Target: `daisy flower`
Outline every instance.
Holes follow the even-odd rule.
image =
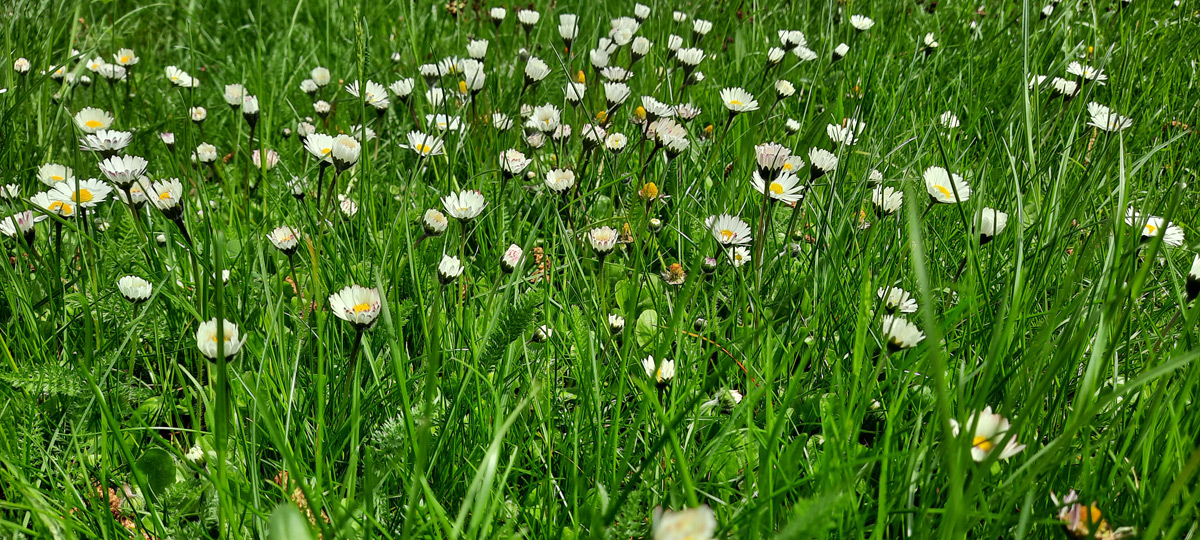
[[[668,384],[673,378],[675,374],[675,361],[664,359],[658,363],[653,356],[649,356],[641,361],[642,366],[647,376],[653,379],[655,383],[661,386]]]
[[[565,194],[575,183],[575,175],[573,171],[569,169],[552,169],[547,174],[545,180],[545,184],[550,190],[560,194]]]
[[[167,217],[173,220],[177,220],[181,218],[183,207],[183,185],[178,179],[173,178],[154,182],[150,188],[150,192],[148,195],[149,201]]]
[[[113,156],[99,163],[98,167],[108,180],[119,186],[126,186],[144,174],[148,164],[144,158],[138,156],[126,155],[124,156]]]
[[[485,39],[475,39],[470,41],[466,47],[469,56],[474,59],[481,60],[485,57],[488,49],[489,41]]]
[[[487,204],[483,194],[478,191],[470,190],[464,190],[457,193],[452,193],[442,198],[442,202],[449,215],[454,218],[464,222],[469,221],[481,214]]]
[[[509,149],[501,153],[500,158],[500,168],[507,176],[511,177],[522,174],[528,166],[532,163],[532,159],[527,158],[524,154],[515,149]]]
[[[114,62],[119,65],[128,67],[137,64],[140,60],[133,50],[128,48],[120,48],[113,56]]]
[[[872,196],[872,201],[880,215],[887,215],[892,214],[899,210],[903,201],[903,192],[890,187],[877,186],[873,191]]]
[[[51,197],[64,201],[68,201],[81,207],[88,208],[94,207],[105,201],[112,188],[98,179],[90,179],[59,183],[52,188]]]
[[[1052,90],[1055,94],[1062,95],[1068,98],[1072,97],[1078,93],[1079,87],[1077,82],[1064,79],[1059,77],[1054,77],[1050,83]]]
[[[851,16],[850,23],[855,29],[861,32],[871,29],[875,24],[873,20],[865,15],[856,14]]]
[[[605,139],[605,148],[614,153],[619,153],[627,146],[628,142],[627,136],[621,133],[610,133]]]
[[[1095,102],[1090,102],[1087,106],[1088,112],[1090,116],[1090,122],[1087,124],[1108,132],[1115,132],[1124,130],[1132,126],[1132,119],[1120,115],[1112,111],[1107,107]]]
[[[1181,247],[1185,241],[1185,231],[1180,227],[1172,223],[1166,223],[1163,218],[1151,215],[1144,218],[1130,206],[1127,211],[1125,220],[1128,226],[1141,226],[1141,237],[1145,242],[1163,233],[1163,243],[1171,247]]]
[[[444,154],[444,144],[442,139],[432,135],[428,135],[418,131],[411,131],[406,135],[408,144],[401,144],[401,147],[409,149],[416,153],[421,157],[426,157]]]
[[[1005,439],[1011,428],[1009,421],[998,414],[994,414],[990,406],[967,420],[967,428],[974,430],[971,434],[972,438],[971,454],[974,461],[979,462],[987,460],[992,453],[998,452],[998,460],[1006,460],[1021,452],[1026,446],[1017,443],[1015,437],[1009,440],[1002,450],[996,446]],[[963,429],[955,419],[950,419],[953,432],[956,438]]]
[[[517,11],[517,17],[518,21],[527,31],[540,20],[540,13],[534,10],[525,9]]]
[[[329,84],[332,80],[330,71],[326,68],[319,66],[313,68],[310,73],[311,80],[319,87],[323,87]]]
[[[549,75],[550,69],[548,65],[543,61],[536,57],[531,57],[527,60],[524,72],[526,85],[533,85],[539,82]]]
[[[774,84],[774,88],[776,92],[777,99],[782,100],[792,96],[796,90],[794,86],[790,81],[784,80],[777,80]]]
[[[605,226],[593,229],[588,234],[588,241],[593,250],[600,256],[604,256],[613,250],[618,240],[618,234],[616,230],[610,227]]]
[[[950,111],[946,111],[940,115],[939,122],[942,126],[948,129],[954,129],[960,127],[960,122],[957,116]]]
[[[39,167],[37,174],[38,179],[43,183],[52,187],[62,182],[73,182],[74,178],[73,170],[69,167],[63,165],[52,163],[46,163]]]
[[[101,109],[90,107],[86,107],[78,112],[74,117],[74,121],[77,127],[82,131],[89,134],[93,134],[99,131],[108,129],[113,122],[113,118],[111,114]]]
[[[969,200],[971,193],[970,187],[960,175],[949,173],[946,169],[936,166],[931,166],[924,171],[923,176],[927,191],[934,202],[946,204],[951,204],[963,202]]]
[[[1067,73],[1076,77],[1085,82],[1096,82],[1103,85],[1108,77],[1100,70],[1088,65],[1073,61],[1067,67]]]
[[[393,82],[389,87],[390,91],[399,99],[406,102],[411,95],[415,85],[415,82],[413,78],[406,78]]]
[[[13,238],[22,237],[28,242],[34,241],[34,225],[48,217],[41,214],[36,214],[30,210],[26,210],[8,216],[4,218],[0,219],[0,234]]]
[[[846,43],[841,43],[835,47],[832,52],[832,57],[834,61],[841,60],[847,53],[848,55],[849,47]]]
[[[740,246],[728,250],[728,253],[731,263],[734,268],[739,268],[751,261],[751,253],[747,248]]]
[[[624,103],[632,93],[628,85],[622,82],[606,82],[603,86],[607,104],[609,108],[613,108]]]
[[[915,325],[905,319],[888,314],[882,316],[882,332],[885,338],[889,351],[897,352],[914,347],[926,338],[925,334],[918,329]]]
[[[355,81],[345,87],[346,92],[355,97],[363,99],[366,104],[376,109],[386,109],[389,105],[388,93],[386,88],[382,85],[373,81],[368,80],[361,87],[359,81]]]
[[[286,255],[290,256],[295,253],[299,246],[299,236],[298,231],[288,226],[282,226],[274,229],[266,236],[271,244]]]
[[[714,238],[723,246],[730,246],[746,244],[752,242],[750,226],[738,217],[726,214],[721,214],[716,216],[710,216],[707,221],[706,224]]]
[[[676,512],[668,510],[662,511],[656,508],[652,527],[654,540],[713,540],[718,525],[713,512],[706,504],[701,506]],[[725,401],[722,396],[715,401]]]
[[[767,192],[771,200],[777,200],[790,205],[794,204],[803,199],[805,186],[801,185],[797,176],[789,173],[780,174],[768,183],[764,181],[758,170],[752,173],[752,184],[755,190],[761,193]]]
[[[911,294],[899,287],[882,287],[877,290],[877,295],[883,303],[886,310],[892,313],[913,313],[917,311],[918,307],[916,300],[912,298]]]
[[[731,87],[720,90],[720,96],[725,107],[729,110],[731,114],[735,114],[757,110],[758,108],[758,103],[750,93],[739,87]]]
[[[189,116],[192,121],[198,124],[204,122],[207,117],[207,112],[205,108],[197,106],[198,107],[191,107],[189,110]]]
[[[330,308],[334,315],[341,319],[350,323],[360,330],[370,328],[376,321],[381,309],[381,301],[379,291],[374,288],[366,288],[356,284],[352,284],[335,293],[329,297]]]
[[[214,163],[219,157],[216,147],[214,145],[207,143],[202,143],[197,146],[194,156],[199,163],[209,164]]]
[[[463,273],[464,268],[460,261],[457,257],[444,255],[437,268],[437,272],[439,279],[443,284],[447,284],[452,281]]]
[[[219,357],[217,318],[200,324],[196,333],[196,339],[197,347],[204,356],[214,359]],[[240,351],[248,336],[240,336],[238,327],[233,323],[227,320],[222,320],[222,348],[225,357],[230,357],[235,355]]]
[[[175,85],[184,88],[194,88],[199,86],[199,81],[190,76],[188,73],[173,65],[165,67],[165,74],[169,81]]]
[[[117,283],[117,287],[121,295],[127,300],[134,303],[141,303],[148,299],[152,293],[152,286],[149,282],[142,278],[137,276],[128,275],[119,279]]]
[[[103,154],[111,155],[122,150],[128,146],[132,140],[132,133],[123,131],[101,129],[96,131],[95,133],[87,134],[80,139],[80,150],[84,151],[99,152]]]
[[[64,199],[57,195],[55,188],[45,192],[40,192],[34,195],[30,198],[30,202],[34,205],[61,217],[74,217],[76,214],[76,205],[68,199]]]
[[[1194,259],[1186,279],[1186,293],[1189,301],[1193,301],[1200,293],[1200,253]]]
[[[236,83],[225,85],[223,95],[225,102],[232,108],[237,108],[241,106],[246,93],[244,86],[240,84]]]

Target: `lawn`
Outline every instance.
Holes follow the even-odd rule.
[[[516,4],[330,0],[188,1],[10,0],[0,17],[0,248],[0,538],[454,538],[503,539],[1194,538],[1200,533],[1200,335],[1200,194],[1195,51],[1200,49],[1200,14],[1193,0],[770,2],[543,2]]]

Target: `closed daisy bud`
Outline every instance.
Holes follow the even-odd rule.
[[[329,302],[332,313],[339,318],[350,323],[359,329],[365,329],[371,327],[376,322],[381,309],[381,299],[378,290],[374,288],[367,288],[353,284],[330,296]]]
[[[948,204],[954,204],[969,200],[971,193],[970,187],[960,175],[950,173],[942,167],[932,166],[924,171],[923,176],[927,190],[932,200],[937,203]]]
[[[189,116],[191,120],[195,123],[199,124],[205,121],[207,117],[207,110],[203,107],[193,107],[189,109]]]
[[[540,13],[536,11],[527,9],[525,10],[521,10],[517,12],[517,19],[521,26],[525,28],[527,32],[540,20]]]
[[[632,62],[636,62],[648,54],[653,45],[647,38],[640,36],[633,38],[630,50],[632,58]]]
[[[223,98],[230,107],[235,109],[241,106],[244,98],[246,94],[245,89],[242,84],[227,84],[224,88]]]
[[[790,118],[785,121],[785,130],[790,134],[794,134],[799,132],[802,126],[799,122]]]
[[[506,17],[507,13],[506,9],[502,7],[494,7],[489,10],[489,15],[491,19],[496,26],[500,25]]]
[[[770,142],[757,145],[754,147],[755,153],[755,157],[758,167],[758,173],[764,178],[772,178],[778,174],[783,168],[786,162],[791,155],[790,149],[778,143]]]
[[[299,86],[300,90],[304,93],[311,96],[316,93],[320,89],[312,79],[305,79],[301,81]]]
[[[146,301],[151,296],[152,290],[152,285],[147,281],[139,277],[130,275],[120,278],[117,283],[118,290],[126,300],[135,303],[140,303]]]
[[[197,347],[204,356],[213,359],[218,358],[222,348],[225,357],[232,357],[240,351],[246,340],[247,336],[240,336],[238,327],[233,323],[227,320],[221,321],[222,325],[221,344],[218,343],[217,319],[213,319],[200,324],[196,333],[196,339]]]
[[[327,68],[318,66],[311,70],[310,75],[311,80],[319,87],[323,87],[329,84],[332,80],[330,72]]]
[[[31,66],[30,61],[22,57],[15,60],[13,64],[13,70],[18,74],[24,76],[31,70]]]
[[[905,319],[889,315],[882,315],[882,330],[888,349],[893,353],[914,347],[925,339],[925,334],[918,329],[915,325]]]
[[[299,246],[299,241],[298,232],[294,229],[288,226],[282,226],[274,229],[266,236],[274,247],[286,255],[290,256],[294,254]]]
[[[549,340],[553,335],[553,330],[547,325],[541,325],[535,329],[531,337],[531,342],[536,343],[543,343]]]
[[[358,206],[354,200],[347,198],[339,202],[339,208],[342,214],[347,218],[352,218],[357,214]]]
[[[207,143],[202,143],[197,146],[194,157],[199,163],[206,164],[214,163],[219,157],[216,147],[214,145]]]
[[[812,148],[809,153],[810,163],[810,177],[814,180],[836,170],[838,163],[838,159],[835,153],[819,148]]]
[[[1000,415],[994,414],[990,406],[968,419],[966,429],[970,430],[971,440],[971,454],[974,461],[979,462],[987,460],[993,452],[998,453],[998,459],[1002,461],[1010,458],[1021,452],[1026,446],[1017,443],[1015,437],[1009,438],[1008,434],[1011,429],[1009,421]],[[959,436],[962,428],[957,420],[950,419],[951,426],[955,436]],[[1002,449],[997,446],[1007,438],[1007,443]]]
[[[981,211],[979,231],[981,246],[989,243],[993,238],[1004,230],[1007,224],[1008,216],[1006,213],[990,208],[985,207]]]
[[[628,143],[628,139],[623,133],[610,133],[605,139],[605,148],[615,154],[622,152],[626,147]]]
[[[608,317],[608,323],[610,331],[613,335],[622,333],[625,327],[625,320],[622,316],[615,314],[610,314]]]
[[[0,233],[7,237],[16,238],[20,237],[24,239],[28,245],[32,245],[36,238],[36,232],[33,225],[48,218],[45,215],[37,214],[30,210],[25,210],[0,219]],[[46,208],[36,200],[30,200],[33,204],[43,208]],[[33,199],[38,199],[36,195]]]
[[[523,249],[515,244],[511,244],[503,254],[500,262],[501,268],[505,273],[512,273],[519,265],[523,255]]]
[[[794,86],[790,81],[784,80],[777,80],[774,85],[776,93],[777,99],[781,100],[793,96],[796,90]]]
[[[841,43],[835,47],[832,53],[833,55],[833,60],[836,61],[841,59],[847,54],[849,50],[849,46],[845,43]]]
[[[445,215],[440,211],[431,208],[426,211],[423,216],[422,223],[425,234],[429,236],[438,236],[445,232],[448,226],[448,221]]]
[[[488,48],[489,42],[485,39],[477,39],[469,42],[467,46],[467,51],[469,56],[474,59],[481,60],[485,58]]]

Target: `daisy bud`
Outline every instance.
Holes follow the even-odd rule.
[[[841,59],[848,53],[849,49],[848,45],[844,43],[840,43],[833,51],[833,61],[837,61]]]
[[[15,60],[13,66],[13,70],[19,75],[24,76],[30,71],[31,67],[30,61],[22,57]]]
[[[293,255],[299,247],[298,234],[296,230],[287,226],[282,226],[275,229],[267,235],[268,239],[274,247],[286,255],[289,256]]]
[[[599,257],[603,257],[612,251],[616,246],[618,239],[618,234],[616,230],[606,226],[593,229],[589,232],[588,237],[589,244]]]
[[[708,322],[705,318],[696,318],[693,324],[693,329],[698,333],[702,332],[706,329]]]
[[[129,275],[119,279],[117,284],[119,292],[129,301],[136,304],[143,302],[151,297],[152,289],[152,285],[144,279],[136,276]]]
[[[625,327],[625,320],[622,316],[615,314],[610,314],[608,317],[608,321],[610,332],[615,335],[622,333]]]
[[[707,274],[712,274],[716,269],[718,265],[718,260],[714,257],[705,257],[702,263],[701,267],[703,272]]]
[[[170,132],[163,132],[159,134],[160,139],[169,149],[173,150],[175,145],[175,137],[174,133]]]
[[[553,331],[548,325],[542,325],[535,329],[531,338],[531,342],[536,343],[543,343],[549,340],[553,336]]]
[[[523,249],[515,244],[511,244],[501,258],[501,269],[506,273],[510,273],[514,271],[520,263],[523,255]]]
[[[221,321],[222,327],[222,351],[218,351],[218,335],[217,326],[218,322],[216,318],[200,324],[196,333],[196,342],[198,348],[205,357],[215,359],[219,356],[219,352],[223,352],[225,357],[232,357],[238,353],[246,341],[246,336],[239,336],[239,330],[235,324],[227,320]]]
[[[648,227],[651,232],[656,233],[660,232],[664,225],[662,220],[658,218],[651,218],[648,223]]]
[[[458,277],[463,273],[464,268],[459,259],[455,257],[447,255],[443,255],[443,257],[437,268],[437,273],[440,281],[443,285],[448,284]]]

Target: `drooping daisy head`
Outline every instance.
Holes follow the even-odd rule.
[[[969,200],[971,193],[971,188],[960,175],[951,173],[939,166],[931,166],[924,171],[923,176],[927,191],[934,202],[946,204],[955,204]]]
[[[810,149],[809,156],[811,164],[810,167],[810,176],[814,180],[836,170],[838,163],[837,155],[830,151],[815,147]]]
[[[222,336],[218,336],[218,322],[216,318],[199,324],[196,334],[197,347],[205,357],[216,359],[222,351],[225,357],[232,357],[240,351],[248,336],[241,336],[238,327],[233,323],[227,320],[221,321]]]
[[[718,243],[724,246],[729,246],[746,244],[752,242],[750,226],[738,217],[726,214],[721,214],[709,217],[706,221],[706,226]]]
[[[350,323],[360,329],[370,328],[376,322],[381,309],[381,301],[378,289],[363,287],[357,284],[353,284],[328,297],[332,313],[339,318]]]

